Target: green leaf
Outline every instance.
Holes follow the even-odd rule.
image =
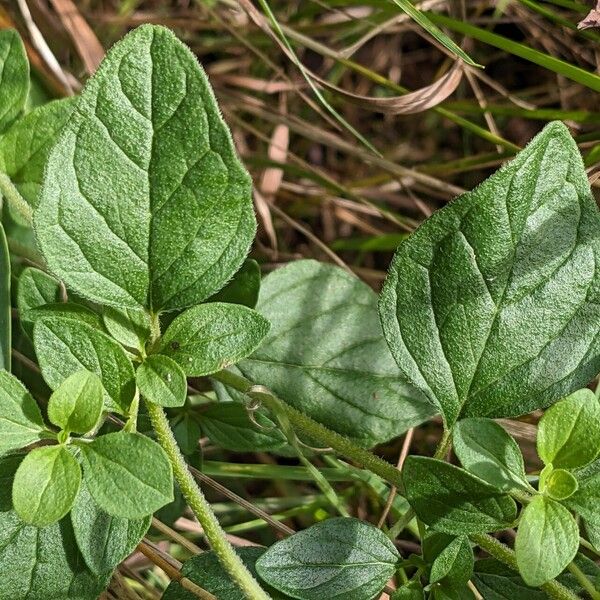
[[[420,582],[415,581],[411,581],[396,590],[391,596],[391,600],[424,600],[425,597],[423,588]]]
[[[600,278],[594,269],[600,248],[598,234],[600,220],[579,152],[566,127],[557,121],[547,126],[517,157],[473,191],[465,194],[430,217],[398,248],[381,295],[380,310],[385,335],[402,374],[440,408],[448,427],[461,417],[507,417],[526,413],[547,406],[589,382],[600,369]]]
[[[13,511],[0,512],[0,598],[19,600],[48,600],[52,599],[69,600],[96,600],[109,581],[110,574],[105,573],[99,578],[88,569],[77,547],[70,522],[66,519],[42,529],[24,524]]]
[[[258,426],[251,420],[245,406],[237,402],[218,402],[210,405],[200,413],[202,427],[205,433],[213,443],[227,450],[241,452],[274,451],[286,445],[286,437],[276,424],[260,412],[254,412],[254,418]]]
[[[455,426],[453,432],[453,448],[463,467],[468,471],[501,490],[507,491],[516,487],[530,491],[530,487],[527,480],[522,453],[516,441],[497,423],[491,420],[483,418],[470,418],[459,421]]]
[[[183,563],[181,570],[182,575],[186,577],[221,600],[240,600],[240,593],[239,588],[222,566],[215,552],[205,552],[189,559]],[[257,578],[255,564],[259,557],[264,554],[265,549],[261,547],[242,547],[234,549],[251,573]],[[177,581],[172,581],[163,595],[161,600],[196,600],[196,596],[182,587]],[[268,591],[270,597],[274,600],[285,600],[289,598],[261,582],[261,586]]]
[[[563,503],[577,513],[589,523],[600,523],[600,471],[596,472],[592,472],[589,476],[578,476],[578,489],[569,497]]]
[[[576,556],[579,546],[579,530],[573,517],[565,507],[555,501],[543,496],[536,496],[525,508],[520,518],[515,544],[516,558],[520,573],[524,581],[530,586],[537,587],[559,575]]]
[[[151,515],[141,519],[131,520],[111,516],[100,508],[93,499],[86,486],[82,485],[70,515],[71,521],[78,547],[83,556],[88,567],[94,574],[101,575],[114,569],[133,552],[148,530],[151,523]]]
[[[83,368],[99,376],[105,389],[104,400],[107,409],[127,414],[135,392],[133,366],[121,346],[105,334],[86,323],[62,317],[44,317],[36,321],[34,328],[34,344],[40,367],[45,380],[52,389],[56,389],[67,377]]]
[[[13,486],[13,497],[14,509],[24,522],[39,527],[44,527],[58,521],[68,513],[72,506],[78,493],[81,480],[81,469],[78,462],[65,446],[60,445],[37,448],[28,453],[16,471]]]
[[[4,228],[0,222],[0,369],[11,370],[11,364],[12,326],[11,303],[11,271],[10,256],[5,233]]]
[[[219,302],[239,304],[252,308],[256,306],[258,299],[261,281],[261,273],[259,264],[254,259],[247,259],[231,281],[221,290],[207,300],[209,302]]]
[[[574,494],[578,488],[578,483],[573,474],[568,471],[561,469],[556,469],[545,479],[543,491],[556,500],[565,500]]]
[[[457,586],[465,584],[469,581],[473,573],[474,559],[473,551],[470,542],[466,536],[460,536],[446,540],[446,544],[436,556],[431,565],[429,580],[430,583],[436,583],[444,580],[452,584]]]
[[[337,600],[343,598],[347,600],[362,600],[373,597],[380,592],[395,571],[399,556],[395,547],[385,534],[371,524],[352,518],[332,518],[308,528],[274,544],[257,561],[256,568],[261,578],[272,586],[290,596],[303,600]]]
[[[199,447],[198,445],[202,432],[199,424],[192,414],[184,413],[181,419],[172,425],[173,433],[181,450],[184,455],[191,455],[195,453]]]
[[[600,453],[600,403],[593,392],[588,389],[582,389],[577,391],[548,409],[543,416],[539,423],[537,435],[537,450],[544,463],[549,464],[556,468],[572,469],[585,466],[593,461]]]
[[[70,319],[78,322],[82,322],[102,332],[104,330],[101,318],[99,315],[86,306],[73,302],[58,302],[35,307],[22,314],[22,321],[26,324],[31,324],[32,328],[37,320],[45,317]]]
[[[0,131],[4,131],[21,113],[25,105],[29,90],[29,65],[24,46],[19,34],[13,29],[2,29],[0,33]]]
[[[529,587],[517,573],[495,559],[483,559],[475,562],[475,570],[472,581],[485,600],[549,600],[549,597],[541,590]]]
[[[435,530],[455,535],[489,532],[504,529],[511,526],[516,517],[516,505],[510,497],[484,481],[462,469],[443,461],[421,456],[408,456],[402,472],[407,499],[420,519]]]
[[[261,344],[269,330],[269,322],[257,312],[240,305],[220,303],[208,303],[190,308],[172,321],[162,338],[159,351],[175,360],[188,376],[196,377],[215,373],[249,355]]]
[[[186,376],[181,367],[169,357],[158,354],[154,354],[147,357],[136,371],[136,382],[142,396],[147,400],[165,407],[178,407],[184,405],[187,397],[187,381]]]
[[[0,370],[0,455],[26,446],[41,439],[41,435],[45,428],[41,413],[37,404],[22,383],[7,371]]]
[[[117,432],[101,436],[88,443],[81,446],[84,466],[84,480],[93,499],[103,510],[112,515],[130,519],[139,519],[154,512],[169,502],[173,500],[173,483],[171,466],[165,453],[157,443],[138,433]]]
[[[140,351],[144,349],[146,341],[150,338],[151,332],[151,323],[149,314],[145,311],[134,310],[130,309],[122,309],[111,307],[104,307],[103,312],[103,319],[105,327],[112,337],[124,346]]]
[[[240,162],[206,77],[192,53],[166,28],[144,24],[114,45],[77,100],[76,109],[49,156],[42,192],[34,220],[39,245],[51,270],[70,288],[101,304],[125,308],[178,309],[199,303],[223,287],[242,264],[254,236],[256,225],[252,206],[250,177]]]
[[[103,389],[101,379],[95,374],[86,370],[81,370],[68,377],[56,390],[50,397],[48,407],[48,418],[55,425],[65,431],[84,434],[94,429],[101,415],[103,407]]]
[[[24,199],[33,207],[37,206],[46,162],[48,154],[60,131],[67,121],[72,111],[74,102],[72,98],[59,99],[34,109],[16,122],[0,138],[0,170],[6,173]]]
[[[376,295],[366,284],[340,268],[311,260],[301,260],[289,264],[268,275],[262,282],[257,310],[272,323],[271,330],[258,351],[238,365],[243,375],[268,387],[292,405],[318,421],[370,447],[399,435],[433,415],[435,410],[420,393],[399,378],[397,368],[384,341],[376,309]]]
[[[60,282],[50,275],[38,269],[31,267],[26,267],[19,276],[17,288],[17,305],[22,326],[29,337],[33,337],[33,323],[27,315],[30,310],[43,306],[60,302],[61,298],[61,289]]]

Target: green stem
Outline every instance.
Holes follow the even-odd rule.
[[[177,444],[164,411],[160,406],[150,402],[146,402],[148,412],[159,443],[165,451],[172,465],[174,474],[181,490],[192,511],[198,519],[209,542],[225,569],[243,592],[245,597],[249,600],[271,600],[270,596],[264,591],[242,562],[237,554],[226,538],[225,534],[204,495],[191,474]]]
[[[400,473],[394,466],[357,445],[347,438],[331,430],[277,398],[262,386],[256,386],[247,378],[228,371],[220,371],[210,377],[240,392],[261,399],[266,399],[268,395],[284,409],[292,425],[311,438],[324,445],[330,447],[339,454],[351,460],[363,468],[369,470],[396,487],[400,492],[404,489]],[[492,556],[507,565],[513,570],[519,572],[514,551],[491,536],[484,533],[470,536],[473,541]],[[577,596],[557,581],[552,580],[541,586],[553,600],[578,600]],[[451,440],[450,431],[445,431],[435,456],[443,456],[447,453]],[[413,516],[411,508],[400,521],[411,520]]]
[[[592,600],[600,600],[600,594],[591,581],[587,577],[584,572],[580,570],[578,566],[572,561],[567,567],[569,571],[573,574],[581,586],[589,595]]]
[[[2,195],[9,203],[14,210],[19,213],[28,224],[32,223],[33,212],[31,207],[25,200],[14,185],[6,173],[0,172],[0,192]]]
[[[515,552],[510,548],[495,538],[487,534],[474,534],[469,536],[472,541],[489,554],[515,571],[518,572]],[[572,592],[563,585],[555,580],[552,580],[539,587],[555,600],[580,600],[577,595]]]

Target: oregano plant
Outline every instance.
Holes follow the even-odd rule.
[[[162,519],[172,523],[189,507],[211,548],[184,561],[164,591],[163,598],[372,600],[384,592],[392,599],[600,598],[600,400],[591,385],[600,373],[600,278],[598,274],[600,218],[576,144],[564,124],[552,122],[496,174],[434,214],[399,245],[380,295],[344,269],[312,260],[297,260],[261,278],[260,264],[247,257],[256,230],[250,178],[237,153],[206,76],[191,51],[166,28],[144,24],[116,43],[77,97],[28,109],[29,67],[22,42],[14,30],[0,30],[0,191],[3,199],[0,260],[0,598],[94,600],[106,588],[114,572]],[[267,452],[299,462],[291,467],[318,489],[319,519],[297,533],[280,524],[281,538],[268,546],[234,548],[197,481],[212,468],[199,452],[201,435],[228,452]],[[400,470],[370,450],[440,415],[442,433],[434,456],[410,454]],[[373,504],[384,504],[391,521],[376,522],[365,505],[359,519],[349,515],[350,495],[334,485],[337,480],[366,487]],[[537,427],[537,458],[527,457],[505,427],[508,419],[532,413]],[[18,251],[27,253],[27,267],[15,259]],[[19,326],[11,331],[12,306]],[[21,364],[11,364],[11,349]]]

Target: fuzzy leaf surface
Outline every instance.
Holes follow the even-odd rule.
[[[256,225],[252,206],[250,177],[235,154],[230,133],[221,116],[209,82],[191,51],[164,27],[143,24],[114,45],[81,93],[72,116],[49,155],[44,182],[34,221],[38,242],[51,270],[71,289],[98,303],[125,308],[177,309],[197,304],[222,288],[242,264],[253,239]]]
[[[558,122],[550,124],[510,162],[474,190],[463,195],[430,217],[398,248],[380,298],[380,313],[386,338],[402,374],[438,406],[449,426],[462,417],[505,417],[523,414],[545,407],[587,384],[600,371],[600,278],[596,269],[600,253],[600,220],[579,151],[566,127]]]

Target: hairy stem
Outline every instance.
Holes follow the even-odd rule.
[[[518,571],[515,552],[510,548],[495,538],[487,534],[474,534],[469,536],[472,541],[489,554],[513,570]],[[556,580],[552,580],[539,587],[555,600],[579,600],[578,596]]]
[[[9,178],[5,173],[0,172],[0,193],[8,202],[15,211],[19,213],[28,224],[31,224],[32,220],[32,208],[25,200]]]
[[[198,519],[209,542],[224,567],[230,576],[237,584],[248,600],[271,600],[270,596],[264,591],[243,563],[227,539],[225,534],[204,495],[191,474],[177,444],[164,411],[160,406],[150,402],[146,402],[148,412],[159,443],[165,451],[172,465],[175,477],[184,496],[194,514]]]
[[[351,460],[361,467],[371,471],[399,489],[402,494],[403,486],[400,473],[394,466],[357,445],[349,439],[331,430],[277,398],[262,386],[256,386],[247,378],[228,371],[222,371],[211,376],[211,377],[245,394],[263,401],[268,399],[268,395],[284,409],[292,425],[306,435]],[[518,572],[518,568],[514,551],[491,536],[484,534],[471,535],[469,538],[492,556]],[[540,587],[554,600],[577,600],[577,596],[556,580],[552,580]],[[449,431],[445,431],[436,452],[436,458],[444,457],[450,447],[451,437]],[[404,527],[404,521],[412,519],[414,514],[411,509],[401,520]]]
[[[578,582],[581,586],[588,594],[592,600],[600,600],[600,592],[596,588],[593,583],[589,580],[585,573],[579,569],[575,562],[571,562],[567,567],[570,572],[574,575]]]

